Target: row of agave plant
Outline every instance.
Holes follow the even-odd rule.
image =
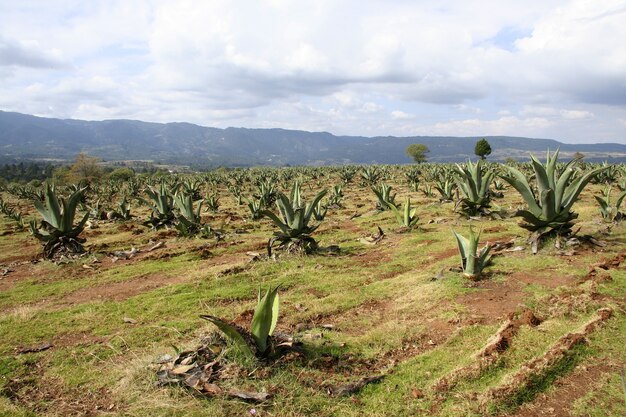
[[[569,210],[587,183],[606,168],[602,167],[591,170],[573,182],[568,180],[574,175],[571,160],[559,174],[556,169],[557,153],[550,157],[549,153],[545,166],[532,158],[539,194],[537,198],[523,173],[519,169],[510,168],[507,175],[502,178],[519,192],[530,208],[517,213],[525,220],[524,227],[530,230],[539,230],[549,227],[562,231],[571,229],[571,221],[577,216]],[[279,304],[278,287],[273,289],[270,287],[262,299],[260,289],[257,306],[252,319],[250,331],[234,326],[219,318],[208,315],[200,316],[216,325],[228,339],[232,341],[237,349],[248,357],[267,357],[274,351],[275,345],[272,335],[278,321]],[[479,251],[478,246],[480,236],[470,226],[468,238],[454,232],[457,243],[464,275],[471,279],[476,279],[491,261],[490,246],[486,245]],[[382,187],[374,190],[379,200],[379,207],[388,207],[398,214],[398,210],[390,193],[390,187]],[[485,189],[481,180],[461,188],[468,199],[474,196],[472,187],[476,190]],[[469,164],[469,169],[458,167],[460,175],[466,178],[470,176],[475,180],[480,178],[475,171],[476,167]],[[410,199],[406,199],[404,216],[411,216],[415,213],[410,209]],[[625,190],[618,198],[617,208],[626,194]],[[477,205],[465,204],[471,209]],[[484,182],[489,183],[489,174]],[[603,200],[596,196],[599,202]]]
[[[604,183],[608,186],[603,196],[596,196],[603,217],[608,221],[618,221],[623,217],[619,210],[626,195],[626,189],[612,202],[611,187],[621,188],[626,172],[623,166],[604,164],[600,165],[582,164],[578,160],[559,165],[557,151],[543,164],[533,157],[530,163],[510,165],[477,163],[455,164],[433,164],[405,167],[380,166],[319,168],[309,167],[278,169],[267,168],[204,173],[191,176],[174,175],[163,177],[137,177],[125,182],[106,181],[86,187],[71,186],[66,189],[67,198],[58,196],[54,187],[47,185],[40,191],[21,186],[8,187],[5,191],[36,200],[36,207],[44,219],[40,224],[31,222],[31,232],[42,241],[47,257],[63,246],[72,251],[82,249],[79,235],[89,217],[113,220],[129,220],[132,200],[150,208],[151,215],[143,224],[155,229],[166,227],[175,227],[181,236],[215,236],[217,231],[201,221],[201,209],[204,204],[208,211],[219,210],[218,185],[228,189],[239,206],[246,201],[252,219],[269,218],[278,229],[268,243],[269,251],[276,243],[287,249],[298,248],[310,253],[316,249],[317,243],[311,236],[331,207],[341,207],[345,187],[357,178],[362,186],[370,186],[376,195],[379,210],[392,210],[399,224],[407,228],[414,228],[419,220],[408,196],[403,204],[395,203],[395,195],[384,181],[397,179],[402,173],[410,190],[417,191],[423,182],[422,191],[426,194],[431,183],[440,194],[440,201],[454,201],[458,211],[469,217],[498,214],[498,210],[492,210],[492,200],[499,197],[506,185],[513,187],[524,200],[526,207],[514,213],[522,219],[521,226],[541,237],[549,233],[568,235],[577,216],[571,209],[583,189],[589,182]],[[315,185],[327,184],[333,177],[341,180],[340,184],[333,186],[329,195],[327,190],[320,191],[307,205],[302,200],[301,184],[307,184],[311,191]],[[89,212],[74,228],[72,223],[78,207]],[[99,201],[113,201],[118,194],[122,196],[116,210],[105,207]],[[203,185],[214,191],[202,199]],[[286,189],[290,181],[291,191],[283,193],[279,188]],[[324,204],[321,200],[328,195]]]

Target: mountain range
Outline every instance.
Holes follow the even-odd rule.
[[[81,120],[46,118],[12,112],[0,111],[0,161],[53,159],[58,160],[72,160],[80,151],[109,161],[122,160],[138,160],[203,167],[269,165],[329,165],[378,163],[383,164],[399,164],[412,162],[404,152],[410,143],[423,143],[429,148],[428,162],[460,162],[470,158],[475,159],[474,146],[479,137],[441,137],[437,136],[387,137],[336,136],[331,133],[278,129],[228,128],[224,129],[208,127],[187,123],[154,123],[130,120],[85,121]],[[565,144],[555,140],[502,136],[486,136],[493,150],[488,159],[502,161],[510,157],[519,160],[527,159],[530,152],[540,157],[548,150],[560,148],[562,156],[570,156],[577,152],[584,153],[586,161],[626,162],[626,144],[607,143],[595,144]]]

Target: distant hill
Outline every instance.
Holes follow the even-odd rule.
[[[148,160],[166,163],[202,166],[311,165],[366,164],[372,163],[397,164],[412,162],[404,153],[410,143],[423,143],[429,147],[428,160],[432,162],[452,162],[474,158],[474,146],[479,137],[436,137],[426,136],[404,137],[378,137],[336,136],[326,132],[311,132],[280,129],[214,128],[185,123],[151,123],[127,120],[85,121],[44,118],[18,113],[0,111],[0,160],[33,159],[73,159],[77,153],[82,152],[108,160]],[[577,152],[585,154],[587,161],[626,162],[626,144],[564,144],[554,140],[499,136],[489,136],[488,140],[493,150],[490,160],[504,160],[508,157],[527,160],[529,152],[536,155],[559,148],[565,157]]]

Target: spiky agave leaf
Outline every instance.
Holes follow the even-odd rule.
[[[239,329],[232,325],[217,317],[209,315],[201,315],[200,317],[214,324],[233,344],[236,349],[244,355],[249,358],[253,358],[254,354],[248,343],[242,334],[240,333]]]
[[[310,220],[312,215],[315,208],[320,202],[322,198],[326,195],[328,191],[326,189],[321,191],[313,198],[313,200],[309,203],[307,203],[305,207],[304,218],[305,223],[308,223]]]
[[[406,197],[403,209],[401,210],[394,205],[389,206],[394,213],[394,214],[399,224],[402,226],[410,228],[414,226],[419,221],[419,217],[415,216],[416,208],[412,208],[411,205],[410,198]]]
[[[491,257],[489,253],[491,246],[487,245],[478,253],[478,244],[481,233],[475,234],[472,227],[470,225],[469,232],[469,237],[467,238],[454,231],[453,232],[457,241],[459,252],[461,259],[461,263],[464,275],[472,279],[476,278],[481,274],[483,269],[487,266],[490,261]]]
[[[50,184],[46,183],[44,198],[43,202],[37,199],[34,202],[35,207],[46,223],[55,228],[60,229],[61,227],[61,206],[55,192],[55,188]]]
[[[279,311],[279,298],[278,291],[280,285],[273,289],[270,286],[264,296],[259,301],[255,309],[251,325],[251,332],[260,353],[262,354],[266,352],[268,348],[268,338],[273,332],[277,323]]]

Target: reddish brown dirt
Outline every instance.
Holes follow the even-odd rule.
[[[505,226],[494,226],[483,229],[484,234],[485,233],[497,233],[507,229],[506,228]]]
[[[474,292],[458,297],[456,301],[461,304],[467,307],[472,314],[476,315],[479,321],[486,324],[489,324],[501,321],[509,313],[515,311],[524,298],[524,293],[522,287],[518,282],[507,280],[506,282],[500,283],[488,280],[475,282],[475,287],[481,289],[481,291]]]
[[[456,328],[454,325],[446,321],[438,320],[434,320],[427,323],[428,332],[419,336],[414,339],[403,341],[402,346],[387,352],[379,359],[379,363],[383,365],[387,362],[391,362],[392,365],[422,354],[427,351],[445,343],[452,334]]]
[[[436,262],[449,258],[453,257],[458,256],[458,247],[454,247],[449,249],[429,255],[428,257],[433,261],[431,262]]]
[[[19,249],[16,253],[2,258],[2,264],[7,265],[16,264],[24,262],[29,262],[37,258],[37,255],[33,253],[25,253],[20,250]]]
[[[382,263],[390,262],[391,258],[389,254],[385,252],[385,248],[379,247],[363,253],[358,254],[354,259],[354,263],[364,267],[369,267],[379,265]]]
[[[104,284],[98,286],[80,289],[69,294],[56,301],[55,304],[66,305],[72,305],[96,301],[120,301],[148,291],[168,285],[180,283],[187,279],[183,276],[174,276],[149,275],[122,282]]]
[[[566,285],[574,285],[578,282],[576,278],[557,274],[553,274],[541,272],[531,274],[527,272],[517,272],[510,275],[508,279],[510,281],[517,282],[523,285],[531,285],[529,284],[540,285],[551,289]]]
[[[479,321],[483,323],[493,323],[500,320],[509,313],[514,312],[519,307],[523,300],[525,295],[523,289],[528,285],[534,284],[550,288],[554,288],[565,285],[573,285],[577,284],[576,278],[560,275],[550,275],[543,272],[531,275],[527,273],[517,272],[510,275],[505,282],[495,282],[487,279],[473,283],[472,286],[482,290],[461,296],[456,301],[467,307],[471,313],[480,316]]]
[[[335,225],[330,226],[334,229],[340,230],[344,230],[348,232],[356,234],[360,234],[364,232],[363,231],[353,220],[347,220]]]
[[[119,408],[112,399],[110,392],[104,388],[92,391],[87,389],[71,388],[65,387],[61,380],[55,378],[39,377],[32,375],[21,378],[14,378],[8,381],[1,393],[15,403],[26,408],[37,415],[46,414],[65,416],[96,416],[108,412],[119,412]]]
[[[252,319],[254,315],[254,310],[250,309],[244,311],[237,316],[232,322],[237,325],[245,329],[249,328],[252,321]]]
[[[30,264],[17,265],[9,266],[0,268],[0,273],[4,268],[8,268],[10,272],[0,278],[0,292],[5,291],[9,289],[16,283],[27,279],[34,278],[35,276],[30,267]]]
[[[597,364],[590,366],[580,366],[570,373],[556,380],[553,385],[554,389],[548,393],[544,393],[536,397],[533,402],[525,405],[510,416],[525,417],[548,416],[553,417],[565,417],[570,416],[570,409],[575,400],[588,393],[591,387],[600,380],[601,375],[608,372],[615,372],[616,369],[606,364]]]

